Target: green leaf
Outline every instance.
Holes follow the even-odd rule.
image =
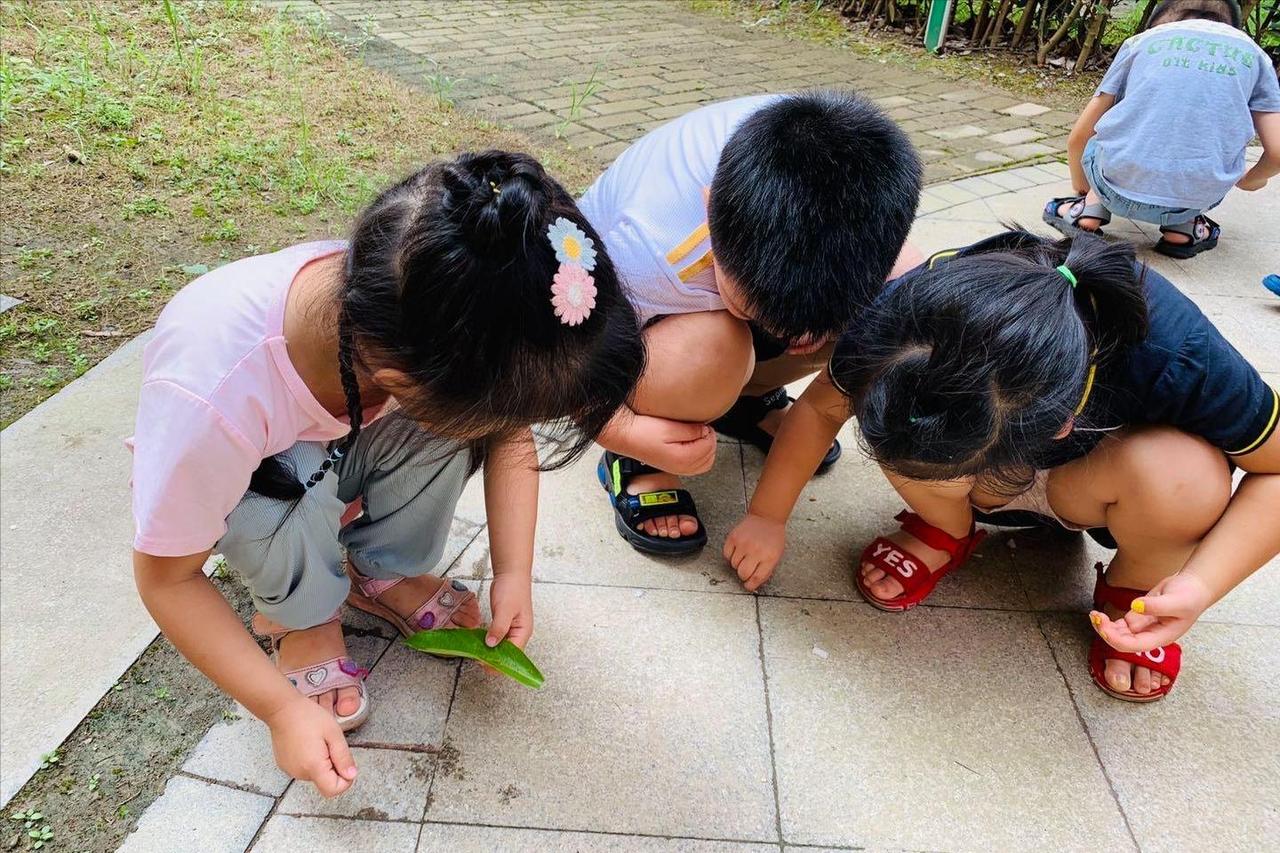
[[[205,264],[188,264],[181,267],[182,272],[187,275],[196,276],[202,275],[210,271],[210,267]]]
[[[535,689],[541,688],[545,678],[522,650],[505,639],[495,647],[485,645],[486,630],[482,628],[469,629],[439,629],[420,631],[405,640],[406,645],[419,651],[447,657],[466,657],[481,662],[522,684]]]

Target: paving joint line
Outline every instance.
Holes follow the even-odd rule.
[[[180,768],[170,779],[179,776],[183,776],[195,780],[218,786],[275,800],[275,795],[250,785],[222,780],[197,774]]]
[[[542,826],[447,820],[437,819],[424,819],[423,824],[499,829],[529,830],[542,832],[577,833],[613,837],[637,837],[661,840],[678,841],[698,841],[769,845],[775,842],[768,840],[732,837],[668,834],[654,832],[590,829],[567,827]]]
[[[761,613],[761,596],[755,596],[755,617],[758,636],[758,657],[761,669],[768,739],[772,789],[775,808],[775,827],[779,848],[784,845],[779,779],[776,754],[776,750],[768,673],[764,645],[764,634]]]
[[[1058,657],[1056,650],[1049,638],[1042,619],[1036,618],[1036,624],[1066,690],[1077,719],[1094,755],[1096,761],[1123,822],[1132,845],[1138,853],[1142,853],[1142,848],[1138,841],[1136,834],[1089,726],[1081,710],[1075,693]]]

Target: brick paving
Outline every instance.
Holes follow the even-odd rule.
[[[1014,165],[1054,159],[1065,151],[1066,135],[1076,116],[967,80],[951,80],[942,74],[915,71],[836,48],[759,32],[710,12],[697,12],[679,0],[529,0],[287,0],[287,5],[300,12],[323,11],[339,31],[360,38],[368,62],[504,124],[536,133],[559,136],[604,166],[643,133],[702,104],[732,97],[818,85],[852,86],[878,101],[910,134],[925,160],[927,181],[937,182]],[[581,95],[593,80],[599,87],[584,99]]]

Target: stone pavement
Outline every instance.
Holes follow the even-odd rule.
[[[274,768],[264,726],[248,717],[215,725],[128,838],[124,850],[386,850],[740,851],[845,849],[1258,850],[1280,836],[1280,702],[1280,559],[1206,614],[1186,638],[1187,666],[1170,699],[1138,707],[1108,698],[1090,683],[1085,665],[1092,563],[1109,554],[1080,536],[1001,533],[988,538],[971,564],[944,582],[927,604],[906,614],[881,614],[858,599],[849,578],[856,550],[885,528],[901,504],[874,467],[853,452],[811,485],[791,525],[789,552],[775,579],[758,595],[745,594],[718,555],[718,543],[744,509],[763,462],[755,451],[725,440],[716,469],[693,484],[714,542],[699,557],[675,562],[643,557],[620,543],[588,460],[544,478],[535,589],[538,626],[529,650],[548,678],[541,692],[407,650],[373,619],[347,614],[351,653],[371,668],[372,721],[351,736],[362,775],[348,795],[327,802]],[[1260,276],[1280,266],[1280,187],[1256,194],[1233,193],[1219,211],[1225,234],[1218,250],[1187,263],[1142,254],[1194,298],[1275,383],[1280,383],[1280,303],[1259,287]],[[1006,218],[1035,224],[1044,198],[1066,192],[1065,166],[1025,167],[928,189],[912,239],[928,252],[987,236]],[[472,522],[480,504],[470,488],[449,573],[485,591],[489,566],[485,537]],[[1117,220],[1111,232],[1149,246],[1151,228]]]
[[[845,50],[755,31],[718,15],[694,11],[680,0],[554,0],[514,3],[491,0],[271,0],[304,13],[322,10],[341,31],[359,36],[369,62],[466,107],[518,128],[561,137],[605,165],[641,134],[706,102],[753,94],[823,85],[850,86],[877,100],[910,134],[926,163],[926,177],[931,183],[1021,162],[1041,161],[1063,152],[1074,116],[968,80],[952,80],[939,73],[911,71]]]

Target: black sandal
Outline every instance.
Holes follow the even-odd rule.
[[[761,396],[741,396],[726,414],[712,422],[711,426],[719,433],[755,446],[767,455],[772,447],[774,437],[758,425],[769,412],[784,409],[795,400],[788,396],[784,388],[777,388]],[[816,470],[815,475],[825,473],[840,457],[843,451],[837,439],[832,444]]]
[[[1190,237],[1187,243],[1177,243],[1169,242],[1163,236],[1153,248],[1159,253],[1177,259],[1188,259],[1217,246],[1221,231],[1220,225],[1205,215],[1197,215],[1193,221],[1172,225],[1160,227],[1161,234],[1172,232]],[[1203,240],[1198,237],[1198,225],[1204,225],[1208,234]]]
[[[657,469],[631,458],[605,451],[600,460],[597,471],[599,480],[609,494],[614,510],[616,527],[620,535],[637,550],[649,554],[672,556],[691,554],[705,546],[707,539],[705,528],[698,514],[692,495],[685,489],[661,490],[631,495],[626,492],[627,483],[634,476],[651,473],[660,473]],[[637,528],[638,524],[651,519],[671,515],[689,515],[698,520],[699,529],[695,534],[676,538],[652,536]]]
[[[1067,237],[1073,237],[1083,232],[1103,236],[1102,227],[1111,222],[1111,212],[1100,203],[1086,204],[1086,196],[1069,196],[1055,198],[1046,203],[1042,216],[1043,221]],[[1085,218],[1096,219],[1099,224],[1092,230],[1081,227],[1079,221]],[[1061,215],[1058,211],[1063,204],[1071,204],[1066,216]]]

